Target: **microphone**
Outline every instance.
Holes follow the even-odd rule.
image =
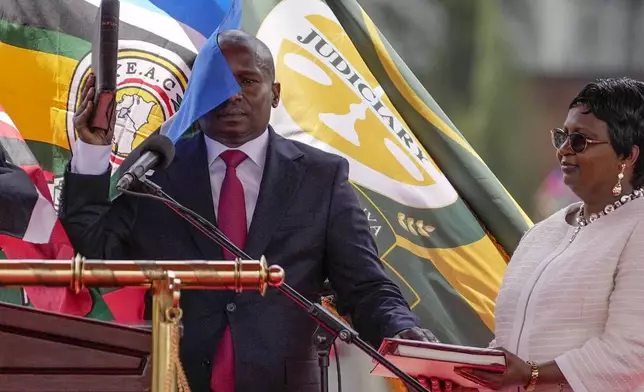
[[[121,166],[126,169],[124,175],[118,180],[116,188],[126,190],[130,188],[142,177],[150,170],[156,168],[167,168],[173,160],[175,153],[174,145],[168,137],[158,134],[153,134],[147,138],[140,146],[130,153]]]
[[[91,67],[95,77],[95,86],[94,109],[90,120],[92,129],[101,129],[107,131],[113,127],[117,80],[120,9],[120,0],[101,0],[94,24],[95,29],[92,44]]]

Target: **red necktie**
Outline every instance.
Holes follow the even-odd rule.
[[[243,250],[246,241],[247,231],[247,226],[245,202],[243,186],[236,174],[236,168],[248,157],[244,152],[237,150],[228,150],[219,155],[226,165],[226,173],[221,187],[217,215],[218,226],[236,246]],[[234,392],[234,351],[232,337],[229,324],[227,325],[216,351],[213,363],[213,370],[211,380],[211,390],[215,392]],[[231,260],[235,258],[230,252],[223,250],[224,259]]]

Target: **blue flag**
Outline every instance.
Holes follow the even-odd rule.
[[[182,103],[179,109],[173,117],[167,121],[167,126],[162,127],[162,132],[175,143],[192,126],[195,121],[239,92],[240,87],[230,69],[218,43],[218,32],[239,28],[241,19],[241,7],[240,0],[232,0],[223,20],[210,36],[208,40],[200,50],[195,60]]]
[[[175,0],[149,0],[150,2],[164,11],[170,16],[190,27],[201,34],[205,37],[210,37],[217,28],[217,21],[226,21],[227,17],[232,9],[241,10],[238,0],[191,0],[191,2]],[[235,27],[229,27],[229,29],[239,27],[239,19],[238,17]],[[237,12],[237,18],[242,12]]]
[[[176,143],[186,131],[190,129],[196,120],[221,104],[240,91],[240,87],[230,69],[218,43],[218,34],[223,31],[240,28],[242,7],[241,0],[194,0],[189,3],[175,0],[126,0],[139,6],[165,13],[208,38],[199,51],[192,68],[183,99],[177,112],[162,125],[160,132]]]
[[[202,35],[204,40],[211,35],[217,29],[219,22],[224,20],[229,10],[238,1],[234,0],[192,0],[188,1],[182,0],[122,0],[128,3],[134,4],[140,7],[167,15]]]

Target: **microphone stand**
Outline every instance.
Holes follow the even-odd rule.
[[[321,392],[328,392],[328,372],[330,352],[336,337],[320,326],[318,326],[314,332],[313,337],[313,341],[318,357],[318,362],[320,370],[321,388]],[[335,355],[338,355],[337,351]]]
[[[321,383],[322,388],[328,388],[328,352],[336,337],[348,344],[353,344],[374,360],[381,364],[408,385],[418,392],[429,392],[423,385],[397,367],[371,346],[359,337],[357,332],[351,328],[320,304],[314,303],[286,283],[276,287],[279,291],[308,313],[319,325],[318,330],[325,331],[323,335],[316,332],[316,336],[325,336],[319,346],[317,345],[322,378]],[[252,258],[240,249],[218,228],[210,222],[193,211],[183,206],[168,195],[156,184],[143,176],[138,182],[142,187],[144,192],[138,192],[117,188],[122,193],[138,197],[145,197],[161,201],[181,217],[223,248],[229,251],[236,257],[243,260],[252,260]],[[329,349],[325,349],[328,343]]]

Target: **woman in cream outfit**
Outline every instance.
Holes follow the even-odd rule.
[[[495,339],[490,346],[507,349],[508,369],[501,375],[470,369],[459,369],[462,375],[481,384],[485,390],[521,391],[526,390],[591,392],[644,391],[644,193],[641,188],[644,182],[644,83],[624,78],[599,80],[584,87],[571,104],[563,127],[554,129],[551,135],[565,183],[583,201],[563,209],[536,225],[525,234],[510,262],[497,298]]]

